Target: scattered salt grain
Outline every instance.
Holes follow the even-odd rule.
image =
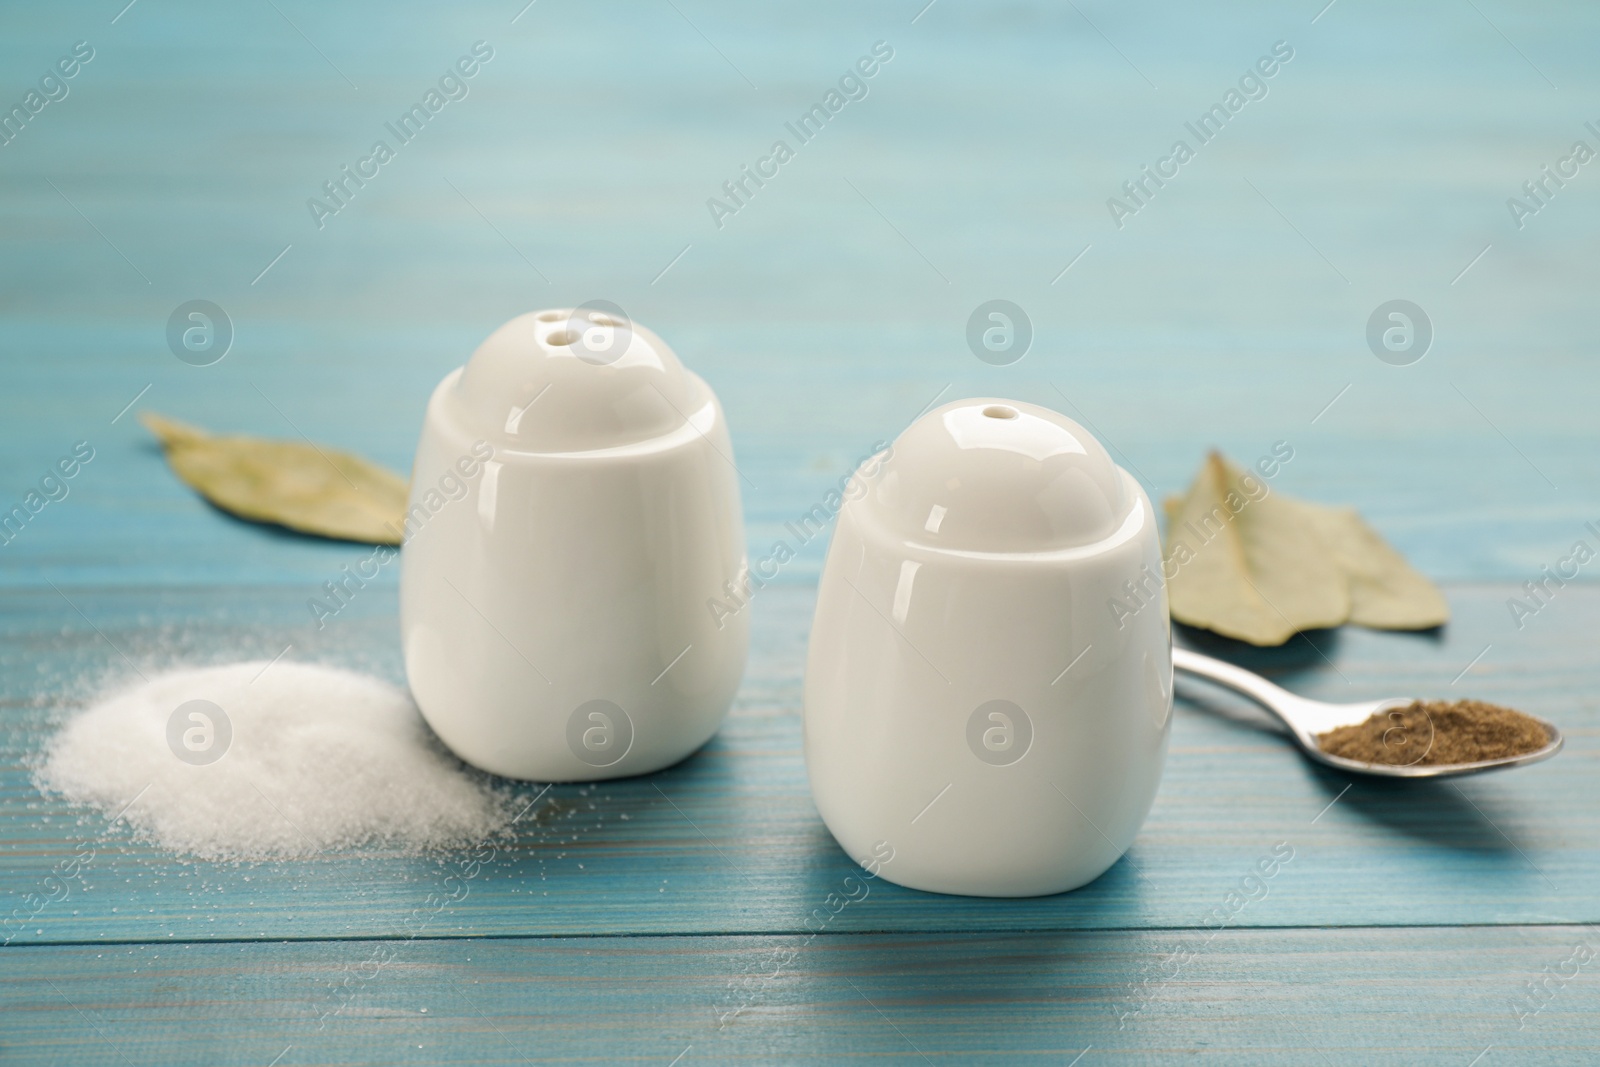
[[[127,821],[139,835],[173,850],[209,859],[248,860],[304,856],[373,842],[411,852],[473,844],[495,836],[510,823],[507,796],[441,749],[405,691],[372,677],[327,666],[261,661],[171,671],[103,697],[63,726],[38,773],[38,786]],[[227,724],[203,722],[178,709],[196,699],[220,707]],[[215,762],[200,762],[187,745],[227,745]]]

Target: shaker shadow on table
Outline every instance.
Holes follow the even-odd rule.
[[[585,308],[526,313],[498,328],[431,396],[413,470],[401,573],[401,624],[407,677],[421,712],[440,738],[465,761],[500,775],[546,781],[592,780],[648,773],[682,760],[715,734],[743,674],[748,644],[747,618],[714,619],[704,605],[744,573],[746,561],[739,493],[725,418],[714,392],[657,336],[615,311]]]
[[[1155,516],[1146,494],[1083,427],[1050,409],[1013,401],[969,398],[940,407],[911,425],[886,453],[867,462],[882,465],[869,487],[842,506],[825,564],[810,641],[805,687],[805,754],[813,795],[826,825],[847,852],[890,880],[919,890],[1004,897],[1051,894],[1084,885],[1108,869],[1129,848],[1153,801],[1166,754],[1173,694],[1170,629]],[[1107,603],[1127,596],[1127,582],[1142,589],[1148,608],[1118,618]]]

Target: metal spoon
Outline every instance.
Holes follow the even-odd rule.
[[[1321,749],[1317,735],[1341,726],[1359,724],[1377,712],[1408,707],[1413,701],[1407,698],[1390,699],[1344,704],[1327,703],[1300,697],[1243,668],[1181,648],[1173,648],[1173,668],[1217,684],[1248,697],[1275,715],[1290,731],[1303,751],[1316,761],[1346,772],[1402,778],[1434,778],[1467,774],[1529,764],[1549,758],[1561,749],[1565,740],[1555,725],[1538,718],[1551,739],[1545,747],[1519,755],[1461,764],[1393,765],[1361,762],[1329,754]]]

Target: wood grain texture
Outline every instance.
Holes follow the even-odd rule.
[[[843,928],[906,931],[1181,927],[1197,925],[1274,844],[1287,841],[1298,855],[1273,895],[1236,917],[1250,926],[1600,922],[1600,775],[1600,708],[1589,689],[1598,653],[1589,635],[1600,625],[1600,592],[1570,589],[1519,635],[1510,626],[1503,587],[1451,588],[1457,621],[1439,638],[1349,630],[1317,635],[1276,651],[1225,649],[1310,695],[1332,699],[1465,692],[1546,715],[1566,730],[1569,750],[1545,765],[1453,784],[1357,782],[1304,761],[1255,712],[1205,689],[1183,686],[1164,780],[1154,808],[1127,858],[1083,891],[1033,900],[979,901],[883,887],[893,906],[849,916]],[[39,890],[55,862],[87,839],[97,856],[70,899],[43,909],[15,940],[78,943],[106,940],[387,936],[454,872],[449,856],[411,859],[368,848],[292,865],[233,866],[179,860],[37,792],[29,776],[57,714],[44,696],[85,691],[87,679],[130,675],[109,640],[149,673],[162,662],[269,657],[298,640],[291,657],[323,657],[400,680],[392,590],[369,589],[317,636],[300,597],[268,590],[76,591],[70,595],[101,632],[84,625],[54,590],[12,597],[4,654],[6,763],[0,774],[0,888],[14,899]],[[807,788],[800,736],[801,665],[812,600],[810,591],[774,587],[755,598],[752,663],[736,707],[714,742],[687,762],[652,777],[554,788],[464,900],[430,917],[430,936],[794,932],[852,865],[818,819]],[[1455,686],[1450,683],[1487,644],[1489,650]]]
[[[96,56],[0,153],[0,515],[80,440],[95,458],[0,550],[0,917],[26,914],[0,956],[0,1059],[8,1063],[791,1062],[995,1062],[1094,1063],[1591,1063],[1596,979],[1587,968],[1520,1030],[1510,1003],[1600,922],[1600,701],[1594,695],[1600,596],[1587,570],[1519,629],[1505,602],[1600,522],[1592,293],[1600,212],[1591,163],[1518,227],[1505,203],[1600,120],[1600,9],[1583,3],[1213,4],[693,2],[254,5],[69,2],[0,12],[1,108],[81,39]],[[826,538],[812,539],[754,604],[752,663],[730,719],[704,752],[652,778],[554,789],[464,896],[436,906],[451,860],[360,850],[293,866],[191,864],[38,793],[31,774],[60,718],[133,670],[280,653],[400,677],[392,574],[318,631],[304,601],[362,551],[227,520],[176,483],[126,405],[230,431],[322,441],[406,470],[428,391],[496,326],[518,312],[602,297],[654,328],[719,391],[730,420],[752,552],[763,552],[865,454],[940,396],[997,395],[1044,403],[1085,421],[1155,497],[1185,488],[1209,446],[1248,464],[1283,440],[1295,450],[1273,487],[1324,503],[1352,505],[1449,594],[1455,620],[1438,636],[1317,633],[1272,653],[1185,637],[1324,699],[1468,693],[1554,718],[1570,745],[1556,761],[1498,777],[1400,788],[1348,782],[1299,760],[1253,711],[1208,691],[1182,689],[1163,789],[1129,857],[1083,891],[1036,901],[960,901],[877,884],[811,940],[803,933],[852,869],[811,806],[798,742],[805,637]],[[479,39],[495,54],[456,99],[319,228],[306,204]],[[1295,58],[1120,229],[1106,204],[1278,40]],[[895,49],[868,88],[718,227],[706,206],[878,40]],[[228,356],[205,368],[175,360],[164,335],[174,308],[197,297],[221,303],[236,329]],[[1035,330],[1026,358],[1001,368],[974,359],[964,333],[974,307],[998,296],[1022,304]],[[1390,367],[1367,350],[1367,317],[1394,297],[1420,303],[1436,333],[1420,363]],[[1169,981],[1162,976],[1274,842],[1292,844],[1295,860]],[[387,944],[396,955],[318,1029],[340,983]],[[51,868],[82,846],[95,858],[56,900]]]
[[[1488,929],[1225,931],[1213,937],[1186,931],[907,935],[446,940],[27,948],[8,953],[0,993],[7,1022],[0,1043],[9,1064],[203,1063],[392,1064],[439,1062],[481,1064],[678,1063],[1071,1063],[1145,1064],[1319,1065],[1345,1063],[1463,1067],[1490,1048],[1482,1062],[1589,1064],[1600,986],[1587,971],[1550,990],[1539,1013],[1518,1016],[1524,986],[1570,958],[1578,944],[1600,947],[1595,934],[1563,926]],[[875,890],[848,910],[881,907]]]
[[[924,16],[835,2],[764,7],[631,5],[625,17],[576,5],[536,5],[514,24],[497,5],[282,8],[316,48],[275,11],[141,4],[113,25],[86,4],[8,14],[0,51],[7,70],[41,70],[76,38],[92,37],[98,57],[0,156],[1,352],[11,393],[0,470],[13,501],[75,439],[99,449],[68,500],[50,506],[6,552],[0,580],[162,584],[321,580],[338,551],[226,527],[172,480],[132,419],[110,420],[147,384],[141,405],[222,429],[322,440],[407,470],[427,391],[502,320],[533,307],[611,298],[664,335],[723,395],[745,485],[752,544],[766,545],[878,439],[895,434],[937,393],[1016,396],[1081,412],[1156,495],[1183,488],[1211,444],[1247,463],[1284,439],[1297,449],[1280,482],[1289,492],[1359,507],[1427,573],[1449,580],[1526,580],[1600,517],[1600,486],[1587,456],[1594,389],[1589,315],[1569,298],[1591,274],[1600,199],[1579,180],[1518,231],[1504,201],[1584,131],[1581,106],[1600,75],[1586,59],[1600,12],[1571,2],[1526,17],[1435,0],[1402,12],[1330,10],[1321,20],[1264,3],[1129,6],[937,5]],[[319,230],[305,204],[477,38],[497,49],[470,89]],[[1104,204],[1277,39],[1297,56],[1147,208],[1117,230]],[[704,205],[878,39],[897,49],[870,88],[719,230]],[[1366,351],[1365,322],[1378,303],[1399,296],[1421,302],[1437,325],[1433,351],[1412,367],[1387,367]],[[1012,367],[986,367],[966,349],[967,315],[998,294],[1024,305],[1036,327],[1032,351]],[[221,303],[237,328],[233,351],[213,367],[189,367],[165,350],[168,314],[196,296]],[[1557,94],[1493,28],[1496,24],[1564,89]]]

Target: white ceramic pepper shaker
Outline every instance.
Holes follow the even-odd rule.
[[[823,819],[846,852],[889,880],[917,889],[981,896],[1031,896],[1070,890],[1097,878],[1128,849],[1151,806],[1164,764],[1173,694],[1170,633],[1155,515],[1145,493],[1088,431],[1054,410],[1015,401],[970,398],[945,405],[920,419],[856,475],[869,484],[840,510],[818,593],[805,682],[805,753],[813,796]]]
[[[650,772],[682,760],[714,735],[732,700],[745,667],[748,616],[717,617],[706,604],[743,576],[746,562],[737,475],[723,411],[710,386],[684,367],[660,337],[614,313],[582,307],[525,314],[503,325],[437,387],[430,400],[414,466],[401,575],[401,625],[407,674],[415,700],[437,735],[465,761],[500,775],[546,781],[594,780]]]

